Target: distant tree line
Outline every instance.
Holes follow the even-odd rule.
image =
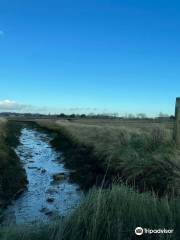
[[[119,116],[119,114],[117,113],[108,113],[96,114],[92,113],[86,114],[74,114],[76,113],[68,114],[62,113],[58,114],[54,114],[48,113],[50,114],[31,113],[23,113],[5,112],[1,112],[0,115],[2,117],[16,117],[35,118],[49,118],[68,119],[83,119],[87,118],[96,119],[128,119],[132,120],[139,119],[149,120],[150,119],[154,119],[155,118],[150,117],[148,117],[145,113],[131,114],[127,114],[124,116]],[[160,113],[159,114],[157,118],[156,116],[155,119],[167,119],[173,120],[175,117],[172,115],[170,116],[166,114]]]

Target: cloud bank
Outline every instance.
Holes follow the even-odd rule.
[[[0,100],[0,111],[17,111],[22,110],[28,106],[26,105],[20,104],[13,100],[6,99],[4,100]]]
[[[63,113],[68,114],[77,113],[75,114],[90,113],[96,113],[98,110],[95,108],[60,108],[46,107],[48,106],[41,107],[25,104],[19,103],[14,100],[6,99],[2,100],[0,100],[0,112],[9,112],[28,113],[33,113],[50,114],[48,113],[56,114]]]
[[[90,113],[97,114],[103,114],[110,115],[115,114],[107,109],[90,108],[72,107],[74,108],[50,107],[46,106],[40,107],[28,104],[26,104],[18,103],[17,101],[9,99],[3,99],[5,100],[0,100],[0,112],[9,112],[24,113],[28,113],[51,114],[61,114],[59,113],[70,114],[74,113],[77,114],[92,114]],[[117,112],[119,116],[127,116],[130,114],[123,112]],[[152,115],[149,114],[149,116],[154,117],[160,116],[158,112]],[[134,113],[135,116],[138,113]]]

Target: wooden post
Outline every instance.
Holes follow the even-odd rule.
[[[179,97],[177,98],[176,99],[175,114],[175,119],[174,134],[174,139],[177,145],[180,147],[180,97]]]

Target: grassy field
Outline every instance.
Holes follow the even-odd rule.
[[[14,143],[15,145],[17,140],[15,134],[18,131],[16,127],[9,123],[4,119],[1,118],[0,121],[0,210],[17,192],[25,186],[26,182],[25,171],[24,171],[22,166],[21,166],[20,162],[15,153],[11,148]]]
[[[172,123],[133,122],[124,124],[111,121],[112,122],[88,121],[62,121],[38,120],[37,123],[42,128],[55,133],[52,144],[59,149],[64,152],[66,158],[65,163],[71,168],[76,170],[76,175],[80,174],[82,183],[89,188],[96,183],[99,175],[101,181],[110,183],[108,187],[104,188],[100,187],[91,189],[85,197],[80,205],[71,215],[64,218],[55,220],[51,223],[47,225],[41,224],[23,225],[4,228],[0,231],[0,239],[5,240],[99,240],[131,240],[135,239],[166,240],[180,240],[180,232],[178,227],[180,224],[180,197],[179,193],[180,179],[180,160],[179,151],[174,142],[172,136]],[[137,226],[153,229],[175,229],[173,234],[144,235],[140,238],[135,237],[134,230]]]
[[[156,120],[148,119],[136,119],[138,120],[130,119],[103,119],[83,118],[80,119],[76,118],[78,119],[61,120],[56,120],[56,122],[63,123],[61,122],[80,124],[91,125],[105,127],[113,126],[114,127],[126,127],[144,129],[160,126],[165,128],[168,129],[172,129],[174,124],[173,120],[166,121],[155,119]]]
[[[87,177],[89,183],[93,177],[93,171],[96,175],[100,175],[114,178],[115,177],[132,186],[136,187],[142,192],[150,190],[161,196],[162,195],[170,194],[179,192],[180,176],[180,161],[179,151],[176,147],[172,137],[172,126],[155,123],[146,123],[142,124],[134,123],[125,126],[121,125],[113,124],[113,120],[109,125],[100,124],[100,121],[92,124],[83,122],[54,121],[38,121],[38,124],[49,129],[52,129],[60,134],[54,139],[54,145],[63,149],[67,154],[67,162],[70,162],[69,166],[78,169],[87,169],[89,176],[84,173]],[[81,170],[81,175],[83,174]],[[97,180],[92,181],[92,183]]]

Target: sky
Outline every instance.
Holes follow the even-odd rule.
[[[0,0],[0,111],[41,112],[50,112],[54,113],[65,112],[85,113],[92,112],[96,113],[111,112],[117,112],[121,115],[129,113],[145,113],[149,116],[153,116],[161,112],[174,115],[175,98],[180,95],[180,1],[154,0],[149,1],[139,0],[93,0],[89,1],[79,0],[31,0],[27,1],[21,0]]]

